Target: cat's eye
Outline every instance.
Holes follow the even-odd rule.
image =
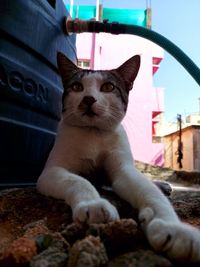
[[[107,93],[111,92],[115,89],[115,85],[110,82],[106,82],[108,83],[105,83],[101,86],[100,91],[102,92],[106,92]]]
[[[81,83],[77,82],[74,83],[70,86],[72,91],[76,92],[80,92],[84,90],[83,85]]]

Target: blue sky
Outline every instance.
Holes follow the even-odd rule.
[[[192,0],[188,1],[176,0],[153,0],[149,1],[143,0],[100,0],[104,7],[127,8],[135,9],[140,8],[146,8],[146,2],[151,2],[152,12],[153,12],[152,21],[152,29],[161,34],[177,45],[199,66],[200,66],[200,0]],[[175,121],[177,114],[181,114],[184,116],[195,112],[199,112],[199,101],[196,99],[200,97],[200,89],[198,85],[186,71],[172,56],[165,52],[164,60],[161,63],[159,71],[154,75],[154,86],[165,88],[165,116],[168,121]],[[74,4],[87,5],[96,5],[96,0],[74,0]],[[65,0],[66,4],[70,2],[70,0]]]

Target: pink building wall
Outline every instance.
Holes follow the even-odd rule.
[[[162,88],[153,88],[153,71],[152,58],[163,58],[163,51],[161,48],[149,41],[139,37],[130,35],[114,35],[102,33],[92,37],[92,34],[85,33],[77,36],[77,53],[78,59],[91,59],[91,67],[95,69],[111,69],[117,67],[133,55],[137,54],[141,55],[141,67],[138,75],[135,81],[134,86],[130,94],[129,103],[126,117],[123,121],[123,124],[127,133],[133,154],[134,158],[141,161],[155,165],[163,166],[164,161],[164,146],[160,143],[152,143],[152,116],[153,112],[160,112],[164,111],[163,99],[164,97]],[[91,49],[95,46],[95,50]]]

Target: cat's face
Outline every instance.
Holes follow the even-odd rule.
[[[94,127],[103,130],[110,130],[116,127],[121,122],[125,115],[127,107],[129,91],[132,89],[133,82],[137,75],[140,64],[140,57],[138,56],[133,57],[127,61],[117,69],[101,71],[95,71],[80,69],[62,54],[58,52],[58,67],[62,78],[64,90],[63,97],[63,121],[69,125],[81,127]]]

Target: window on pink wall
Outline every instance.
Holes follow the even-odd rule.
[[[152,142],[155,143],[160,143],[161,141],[161,139],[158,135],[157,137],[156,127],[156,123],[157,125],[160,121],[160,114],[163,112],[159,111],[153,111],[152,114]]]
[[[160,63],[162,59],[162,58],[157,57],[153,57],[152,60],[152,72],[154,75],[159,68],[160,64]]]
[[[89,69],[90,67],[90,60],[88,59],[78,59],[78,67],[85,69]]]

